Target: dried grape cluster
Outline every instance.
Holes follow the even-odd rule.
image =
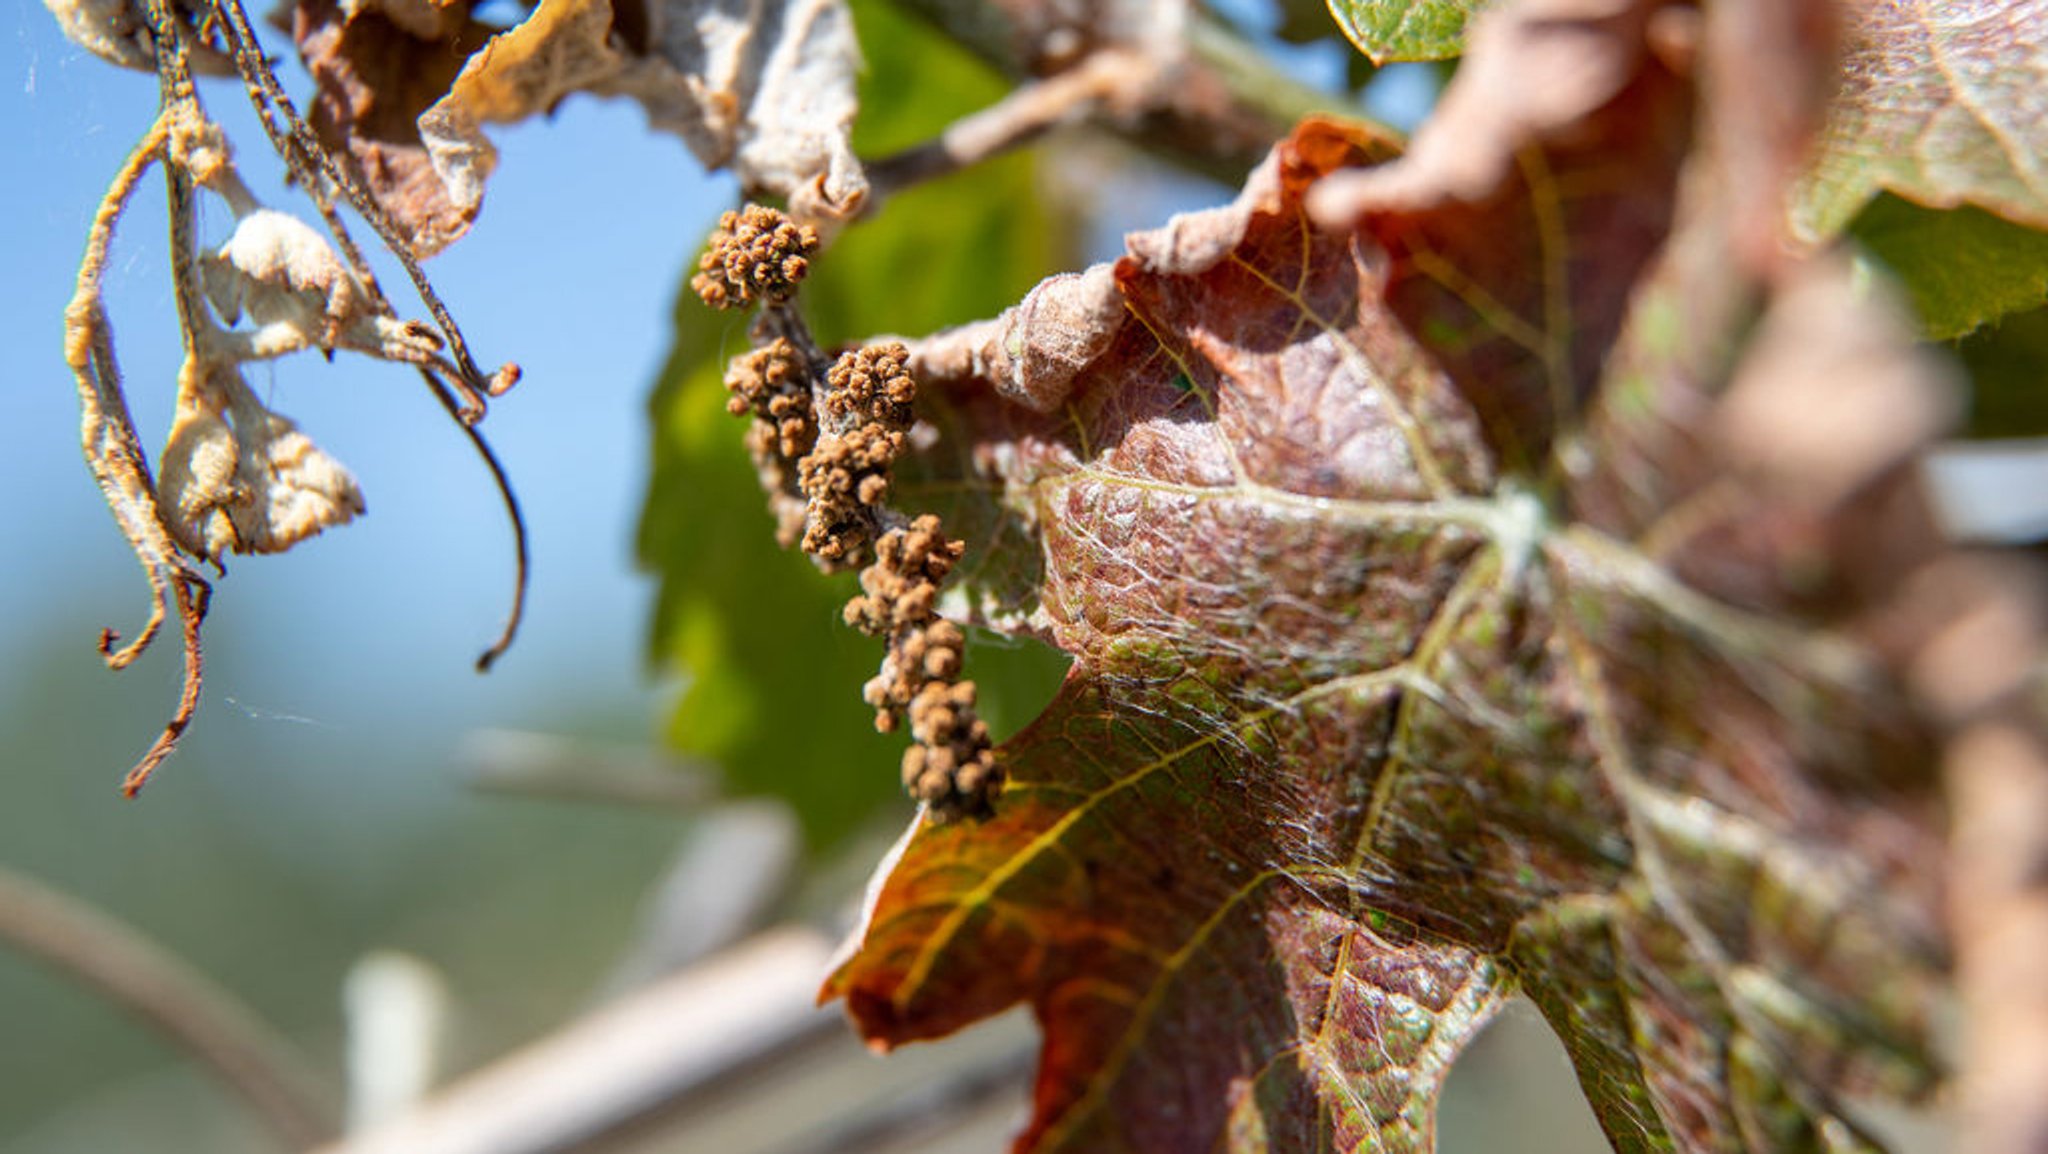
[[[891,468],[907,443],[915,385],[904,364],[907,353],[900,343],[867,347],[842,355],[828,372],[823,402],[823,430],[812,452],[802,459],[798,481],[809,506],[802,548],[830,570],[860,563],[868,554],[880,506],[891,490]]]
[[[870,561],[859,577],[863,591],[845,606],[847,623],[889,644],[880,671],[863,689],[880,731],[892,732],[907,722],[913,742],[903,756],[903,784],[940,821],[987,814],[1001,780],[987,726],[976,714],[976,683],[961,679],[965,631],[937,613],[939,587],[963,553],[964,543],[946,538],[937,516],[925,514],[908,523],[886,507],[895,463],[909,445],[916,389],[902,344],[880,344],[850,350],[828,363],[789,303],[817,245],[816,233],[771,209],[753,205],[724,215],[691,286],[712,307],[766,306],[751,331],[756,348],[732,360],[725,378],[728,412],[754,419],[746,442],[777,520],[778,541],[799,544],[821,569],[838,572]]]
[[[754,420],[748,431],[746,445],[777,521],[777,542],[786,548],[798,542],[807,521],[807,505],[798,483],[800,462],[812,451],[818,433],[811,394],[810,375],[802,353],[786,338],[776,337],[765,345],[733,359],[724,380],[729,393],[727,411],[737,416],[751,415]]]
[[[808,452],[816,437],[816,425],[812,417],[809,390],[800,356],[788,340],[779,338],[768,345],[736,358],[725,382],[731,394],[726,408],[734,415],[752,414],[764,424],[772,447],[781,455],[795,460]]]
[[[877,710],[877,729],[893,732],[907,712],[914,741],[902,760],[904,787],[942,819],[984,814],[1000,782],[986,723],[976,716],[977,686],[960,678],[965,638],[959,625],[937,615],[938,588],[964,552],[964,542],[947,539],[936,516],[926,513],[907,526],[890,529],[875,543],[876,560],[860,574],[863,593],[845,606],[845,621],[868,634],[887,637],[889,647],[879,674],[864,686],[864,699]]]
[[[777,304],[789,299],[807,272],[809,259],[819,246],[820,238],[814,227],[797,223],[772,208],[751,204],[738,211],[724,213],[691,283],[692,290],[713,308],[748,307],[758,300]]]

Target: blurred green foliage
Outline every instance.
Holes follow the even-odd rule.
[[[1327,0],[1330,12],[1352,43],[1375,62],[1446,60],[1462,53],[1464,26],[1473,11],[1482,6],[1485,0]]]
[[[1954,345],[1973,382],[1967,430],[1970,436],[1983,438],[2048,437],[2048,306],[2013,315],[1975,332]]]
[[[1858,215],[1850,230],[1864,248],[1887,266],[1905,287],[1920,317],[1926,335],[1937,340],[1954,340],[2015,311],[2034,308],[2048,301],[2048,235],[1967,204],[1951,211],[1926,208],[1886,192],[1878,196]]]
[[[724,411],[725,360],[746,348],[746,317],[712,312],[686,290],[678,295],[673,348],[652,398],[653,472],[639,532],[639,556],[661,578],[650,643],[653,660],[677,667],[689,679],[668,726],[677,748],[718,760],[734,793],[778,795],[795,807],[814,846],[834,844],[891,802],[904,807],[897,766],[904,738],[877,736],[860,688],[880,664],[881,647],[841,624],[840,607],[858,589],[850,576],[824,577],[801,554],[777,548],[770,516],[742,442],[744,425]],[[798,301],[815,333],[827,345],[882,333],[918,334],[1000,312],[1046,275],[1075,264],[1074,230],[1040,194],[1036,158],[1019,153],[904,193],[846,231],[816,260]],[[1009,85],[979,60],[884,2],[853,5],[866,61],[855,147],[870,158],[925,142],[961,115],[1001,99]],[[1042,646],[970,644],[967,673],[982,686],[984,712],[999,736],[1027,719],[1050,697],[1065,660]]]

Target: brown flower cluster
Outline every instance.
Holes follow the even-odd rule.
[[[692,278],[691,289],[712,308],[744,308],[760,300],[777,303],[787,300],[808,271],[809,259],[821,244],[818,232],[810,226],[797,224],[781,212],[759,204],[748,204],[742,210],[725,212],[698,264],[701,271]]]
[[[891,529],[875,543],[876,560],[860,574],[863,592],[846,605],[845,621],[864,632],[888,638],[889,647],[879,674],[864,686],[864,698],[877,709],[877,729],[893,732],[907,713],[914,743],[903,755],[903,783],[912,796],[928,804],[935,820],[985,815],[1001,782],[986,723],[976,716],[976,683],[959,679],[965,638],[960,626],[937,615],[938,587],[962,555],[964,543],[946,538],[936,516],[926,514],[906,528]]]
[[[779,337],[762,347],[733,359],[723,380],[730,394],[726,407],[731,414],[755,418],[745,441],[777,521],[777,541],[786,548],[795,543],[806,525],[806,503],[797,482],[800,461],[814,448],[817,436],[808,368],[801,352],[788,339]]]
[[[903,344],[873,345],[842,354],[817,382],[820,357],[793,309],[764,312],[753,329],[757,349],[733,360],[725,377],[729,413],[754,418],[746,443],[778,521],[777,539],[786,546],[796,540],[823,570],[844,570],[874,557],[860,577],[863,592],[845,606],[845,621],[889,644],[880,672],[862,690],[883,733],[908,723],[913,742],[903,757],[903,785],[940,821],[987,814],[1001,782],[986,723],[977,716],[977,685],[960,678],[966,637],[960,626],[937,615],[938,587],[960,558],[965,545],[946,538],[935,515],[880,533],[894,464],[908,445],[916,390]],[[727,213],[691,285],[709,305],[727,307],[789,299],[817,242],[815,233],[768,209],[750,205],[741,213]]]
[[[799,488],[809,504],[802,548],[828,570],[854,566],[866,557],[876,523],[876,511],[891,490],[890,468],[906,446],[916,386],[906,367],[907,350],[900,343],[865,347],[841,356],[828,371],[821,430],[812,451],[800,462]]]
[[[753,415],[766,426],[765,436],[778,454],[794,460],[808,453],[816,438],[809,384],[800,354],[787,339],[777,338],[767,345],[734,359],[724,382],[730,394],[726,410],[735,415]]]

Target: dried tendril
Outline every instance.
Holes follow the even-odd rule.
[[[243,377],[242,365],[306,350],[347,350],[414,367],[487,464],[512,524],[517,560],[513,605],[500,635],[477,661],[484,669],[509,646],[523,615],[528,553],[523,519],[498,458],[475,426],[487,403],[519,380],[516,364],[483,374],[402,236],[377,203],[336,164],[281,89],[239,0],[146,0],[145,7],[53,0],[52,6],[70,38],[114,63],[154,70],[159,78],[160,114],[121,166],[95,214],[66,321],[65,354],[80,395],[86,461],[151,585],[151,614],[142,629],[124,645],[114,630],[103,631],[99,646],[110,667],[124,669],[148,648],[175,614],[185,653],[183,691],[165,730],[128,772],[122,790],[132,796],[174,750],[197,711],[202,681],[201,629],[212,589],[193,562],[219,564],[226,553],[276,553],[364,511],[362,494],[347,470],[259,398]],[[120,218],[144,174],[157,165],[162,167],[169,204],[173,297],[184,350],[173,425],[154,477],[129,412],[102,290],[107,255]],[[308,192],[326,227],[325,235],[296,217],[263,206],[242,181],[225,135],[203,110],[193,78],[195,70],[238,74],[293,183]],[[335,208],[337,194],[367,220],[413,281],[433,323],[399,319]],[[196,202],[201,191],[219,198],[235,216],[235,230],[220,249],[202,252],[196,238]]]

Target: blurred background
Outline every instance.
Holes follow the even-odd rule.
[[[0,864],[128,923],[241,1000],[300,1052],[333,1109],[375,1110],[376,1088],[346,1069],[351,1046],[393,1071],[431,1051],[425,1080],[444,1084],[618,997],[653,997],[648,981],[738,941],[744,965],[699,964],[635,1011],[704,1049],[700,1066],[670,1072],[693,1091],[679,1114],[615,1147],[651,1150],[1001,1149],[1022,1117],[1033,1037],[1015,1015],[958,1041],[876,1061],[808,998],[859,885],[910,812],[895,793],[895,743],[869,735],[857,687],[877,658],[870,642],[834,625],[836,591],[775,550],[732,423],[709,397],[740,322],[674,303],[701,238],[735,193],[628,105],[573,97],[549,120],[492,132],[503,154],[476,229],[429,267],[485,365],[517,359],[526,376],[484,424],[514,479],[535,543],[529,615],[517,645],[488,677],[470,668],[503,619],[512,583],[512,539],[485,470],[413,375],[358,359],[297,357],[251,376],[272,403],[356,473],[369,515],[281,557],[239,559],[218,583],[208,626],[206,705],[181,750],[137,801],[123,801],[117,782],[174,706],[179,676],[174,643],[116,676],[93,650],[102,626],[133,632],[148,608],[142,577],[79,456],[77,400],[61,356],[61,321],[90,219],[112,173],[156,112],[156,79],[117,71],[66,43],[40,4],[20,3],[2,18],[0,218],[8,222],[0,317],[6,402],[0,436]],[[885,303],[821,285],[814,298],[826,340],[878,329],[915,330],[992,312],[1043,274],[1116,251],[1121,234],[1231,193],[1085,137],[932,190],[847,237],[846,264],[923,260],[892,219],[973,239],[975,257]],[[280,1142],[178,1048],[68,979],[0,948],[0,1154],[278,1151]],[[1516,1008],[1459,1067],[1445,1121],[1446,1151],[1599,1149],[1563,1055],[1527,1009]],[[146,182],[123,225],[106,284],[132,408],[150,450],[169,422],[177,357],[158,185]],[[920,52],[920,102],[940,83],[957,90],[917,109],[900,85],[863,93],[879,114],[862,151],[903,147],[1002,92],[1000,80],[895,28],[887,52]],[[999,732],[1028,719],[1060,674],[1050,655],[984,643],[975,655]],[[1275,40],[1280,14],[1248,0],[1223,7],[1286,56],[1288,70],[1347,98],[1348,48]],[[775,667],[731,634],[732,597],[785,581],[798,604]],[[203,94],[268,202],[293,209],[237,85],[217,82]],[[1389,122],[1412,125],[1430,105],[1439,76],[1421,66],[1383,70],[1362,99]],[[779,676],[835,677],[842,716],[795,725],[775,715]],[[748,989],[764,997],[755,1020],[691,1017],[746,1004]],[[734,1056],[716,1044],[751,1029],[766,1048]],[[231,221],[211,205],[201,226],[217,242]],[[310,90],[279,37],[289,89]],[[640,523],[651,476],[664,513]]]

